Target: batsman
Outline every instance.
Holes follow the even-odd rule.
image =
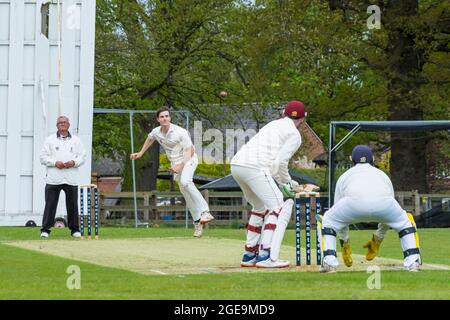
[[[336,236],[339,235],[341,241],[343,261],[349,268],[352,264],[351,249],[349,242],[349,224],[364,222],[379,222],[378,229],[373,235],[372,239],[364,245],[367,249],[366,260],[373,260],[377,254],[381,243],[385,235],[390,228],[394,229],[399,235],[404,257],[403,265],[407,271],[418,271],[421,262],[417,231],[412,215],[403,210],[394,197],[394,191],[392,183],[388,176],[382,171],[373,166],[373,156],[370,147],[363,145],[357,145],[352,152],[352,159],[354,166],[345,172],[337,181],[335,195],[335,204],[324,214],[322,222],[322,234],[324,238],[324,244],[322,272],[335,272],[339,262],[336,257]]]
[[[239,185],[246,199],[252,206],[247,227],[247,236],[244,253],[241,263],[241,267],[278,268],[289,267],[289,261],[280,260],[279,256],[281,245],[287,225],[291,216],[293,204],[293,199],[283,200],[283,193],[292,196],[292,190],[299,184],[290,177],[288,170],[288,162],[301,145],[301,136],[298,128],[305,119],[305,107],[302,102],[294,100],[290,102],[285,106],[282,119],[272,121],[267,124],[238,151],[231,161],[231,171],[232,175]]]

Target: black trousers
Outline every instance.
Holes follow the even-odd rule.
[[[68,219],[68,226],[72,233],[79,232],[78,211],[78,186],[74,186],[66,184],[54,185],[46,184],[45,191],[45,206],[42,224],[41,232],[45,232],[50,233],[50,228],[54,226],[56,212],[60,193],[62,189],[65,193],[66,199],[66,207]]]

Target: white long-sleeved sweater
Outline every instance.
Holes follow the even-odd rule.
[[[337,203],[340,199],[344,197],[372,199],[387,198],[394,198],[394,191],[392,183],[388,176],[382,171],[367,163],[365,164],[357,164],[348,170],[342,175],[339,178],[336,185],[334,202]]]
[[[57,134],[52,134],[46,138],[45,142],[40,154],[40,162],[47,167],[46,177],[45,179],[47,184],[55,185],[66,184],[76,186],[78,183],[78,167],[84,163],[86,157],[85,150],[80,139],[73,135],[71,135],[64,139]],[[75,167],[60,169],[55,166],[56,162],[59,161],[66,162],[72,160],[75,162]]]
[[[286,117],[284,118],[272,121],[267,124],[238,151],[231,161],[231,165],[237,165],[260,169],[270,173],[274,179],[281,183],[289,182],[291,178],[288,172],[288,164],[290,159],[301,145],[301,136],[292,119]]]

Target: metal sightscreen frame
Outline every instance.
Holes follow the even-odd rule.
[[[406,120],[404,121],[331,121],[329,127],[328,166],[328,206],[330,209],[334,202],[335,161],[336,151],[346,143],[356,132],[361,131],[375,132],[378,131],[407,131],[411,132],[418,131],[431,131],[446,130],[450,131],[450,120]],[[350,131],[345,137],[335,144],[336,130],[339,127],[350,130]]]

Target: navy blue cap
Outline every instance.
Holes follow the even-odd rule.
[[[358,145],[353,149],[352,154],[352,160],[355,164],[360,163],[366,163],[373,164],[373,157],[372,152],[369,146],[365,145]]]

